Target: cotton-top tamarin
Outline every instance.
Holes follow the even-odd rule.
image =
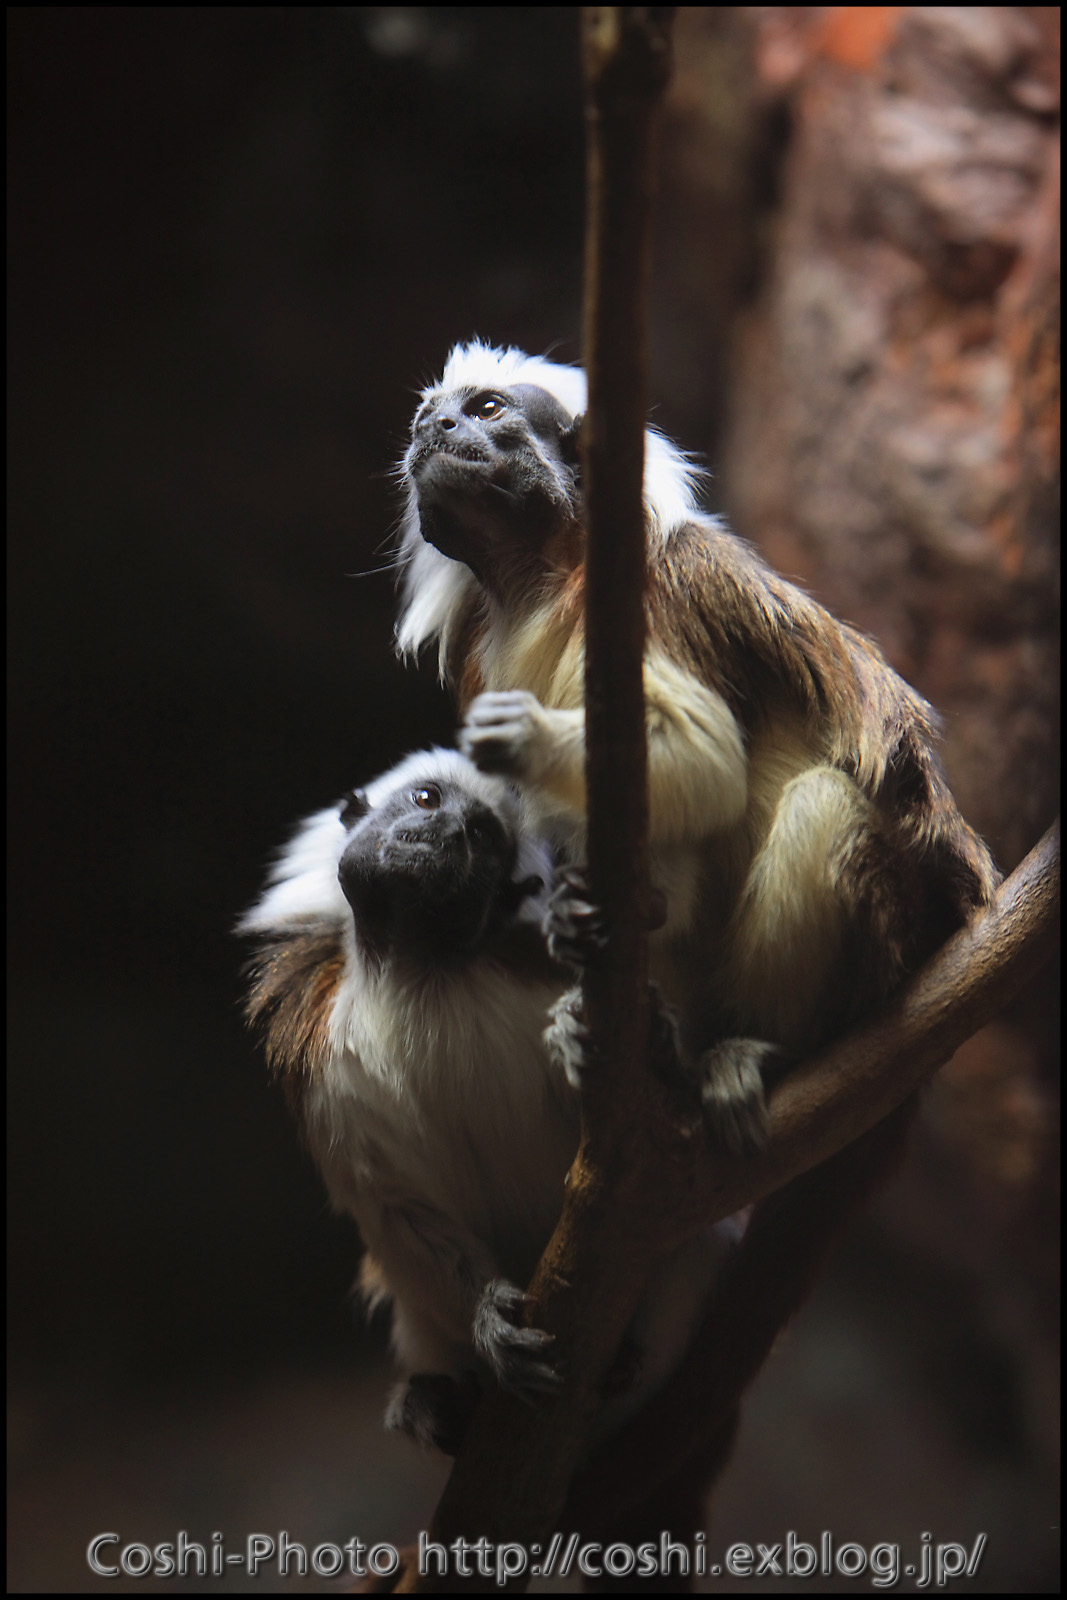
[[[652,942],[652,970],[679,1011],[684,1044],[700,1060],[709,1110],[721,1136],[733,1147],[759,1141],[764,1073],[822,1044],[883,998],[990,895],[998,878],[986,848],[961,817],[938,766],[932,709],[891,669],[875,645],[769,569],[749,546],[696,507],[693,468],[670,442],[650,429],[645,440],[645,499],[648,545],[645,660],[652,880],[667,894],[668,925]],[[584,818],[583,605],[584,533],[578,437],[586,383],[580,370],[475,342],[452,350],[441,381],[422,392],[402,470],[407,492],[399,554],[402,571],[398,643],[406,654],[436,644],[441,674],[454,688],[467,721],[460,743],[479,767],[521,779],[579,859]]]
[[[549,1337],[521,1323],[523,1292],[558,1219],[580,1131],[576,1085],[584,1066],[571,1029],[546,1042],[549,1009],[567,990],[582,952],[584,903],[564,886],[547,907],[553,862],[521,795],[500,778],[484,775],[457,752],[437,749],[413,755],[339,804],[307,819],[281,854],[264,895],[239,925],[256,947],[249,969],[248,1018],[263,1031],[269,1063],[282,1080],[335,1208],[354,1217],[366,1247],[360,1283],[367,1303],[391,1305],[393,1346],[405,1378],[391,1404],[388,1421],[423,1441],[457,1449],[480,1380],[488,1375],[523,1394],[554,1387]],[[662,1263],[630,1330],[641,1372],[611,1408],[616,1423],[639,1406],[684,1351],[732,1231],[716,1228]]]
[[[651,941],[651,969],[676,1011],[715,1139],[734,1151],[759,1145],[765,1130],[764,1090],[790,1062],[820,1047],[884,999],[993,893],[998,875],[985,845],[963,820],[938,766],[932,708],[890,668],[876,645],[768,568],[752,548],[696,506],[694,469],[669,441],[651,429],[645,436],[644,496],[647,533],[645,692],[648,737],[651,877],[668,902],[667,926]],[[401,470],[406,493],[399,548],[401,576],[398,646],[410,656],[431,645],[466,717],[461,746],[480,768],[520,779],[570,860],[584,856],[583,616],[585,535],[578,435],[587,391],[580,370],[475,342],[453,349],[441,379],[422,392]],[[832,1237],[900,1149],[907,1110],[757,1207],[740,1250],[730,1261],[703,1337],[707,1361],[721,1372],[718,1407],[707,1426],[729,1436],[732,1407],[808,1289]]]

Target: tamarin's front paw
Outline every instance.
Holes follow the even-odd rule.
[[[387,1429],[403,1432],[423,1446],[432,1446],[451,1456],[459,1454],[481,1386],[473,1373],[457,1379],[443,1373],[420,1373],[413,1375],[394,1391],[386,1412],[385,1423]]]
[[[488,1363],[500,1385],[528,1399],[537,1394],[554,1392],[559,1386],[559,1375],[544,1356],[555,1337],[538,1329],[522,1326],[521,1315],[527,1297],[521,1289],[504,1279],[494,1279],[486,1285],[475,1315],[473,1333],[474,1346]]]
[[[553,959],[582,972],[605,943],[605,928],[602,913],[590,900],[584,868],[568,867],[558,873],[557,884],[548,903],[545,919],[545,932],[549,951]]]
[[[779,1046],[760,1040],[736,1038],[726,1040],[703,1054],[697,1065],[697,1079],[709,1136],[731,1156],[741,1157],[758,1152],[766,1146],[768,1131],[768,1115],[765,1094],[765,1075],[772,1064],[781,1058]]]
[[[580,987],[566,992],[549,1010],[550,1021],[544,1032],[543,1038],[550,1057],[559,1065],[572,1089],[581,1090],[588,1072],[598,1064],[598,1058],[592,1038],[583,1018],[583,1001]]]
[[[530,777],[537,766],[536,753],[543,734],[545,715],[538,699],[526,690],[484,692],[472,702],[458,737],[459,749],[482,771],[515,778]]]
[[[550,1056],[561,1068],[570,1086],[581,1091],[589,1073],[600,1066],[602,1058],[592,1034],[584,1021],[582,991],[577,987],[566,992],[549,1011],[550,1021],[543,1037]],[[672,1086],[692,1085],[692,1073],[684,1065],[675,1012],[664,1001],[657,985],[649,984],[649,1067],[662,1081]]]

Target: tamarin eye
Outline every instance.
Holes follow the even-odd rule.
[[[469,414],[481,420],[492,420],[499,416],[506,407],[506,402],[501,396],[494,394],[477,396],[471,401],[468,407]]]
[[[442,798],[440,789],[435,785],[430,785],[411,791],[411,798],[414,804],[424,810],[432,811],[439,808]]]

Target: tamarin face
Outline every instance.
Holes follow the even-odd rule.
[[[415,658],[427,644],[436,643],[441,678],[459,682],[465,626],[476,616],[483,625],[490,615],[518,620],[563,591],[585,557],[577,434],[588,403],[584,372],[513,348],[497,348],[476,340],[452,348],[440,379],[423,390],[399,473],[405,492],[398,549],[401,597],[396,640],[402,654]],[[671,532],[697,516],[698,469],[656,429],[645,430],[644,493],[652,558]]]
[[[337,869],[341,888],[352,909],[358,941],[366,950],[381,955],[391,948],[448,961],[473,953],[534,885],[512,883],[517,855],[517,822],[505,800],[493,806],[445,773],[431,770],[423,777],[416,773],[373,809],[361,790],[347,797],[341,816],[350,834]]]
[[[577,521],[579,506],[577,437],[579,422],[547,391],[530,383],[495,389],[468,387],[429,393],[415,414],[404,470],[416,490],[421,536],[447,557],[465,564],[488,590],[497,592],[524,576],[533,576],[543,564],[545,549],[552,535]]]

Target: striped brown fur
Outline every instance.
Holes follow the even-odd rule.
[[[298,1098],[301,1084],[316,1074],[328,1049],[328,1027],[331,1008],[344,971],[345,955],[342,933],[337,926],[308,918],[303,925],[297,924],[262,939],[253,958],[247,964],[248,993],[245,1005],[246,1020],[261,1033],[270,1073],[282,1079],[290,1101]]]

